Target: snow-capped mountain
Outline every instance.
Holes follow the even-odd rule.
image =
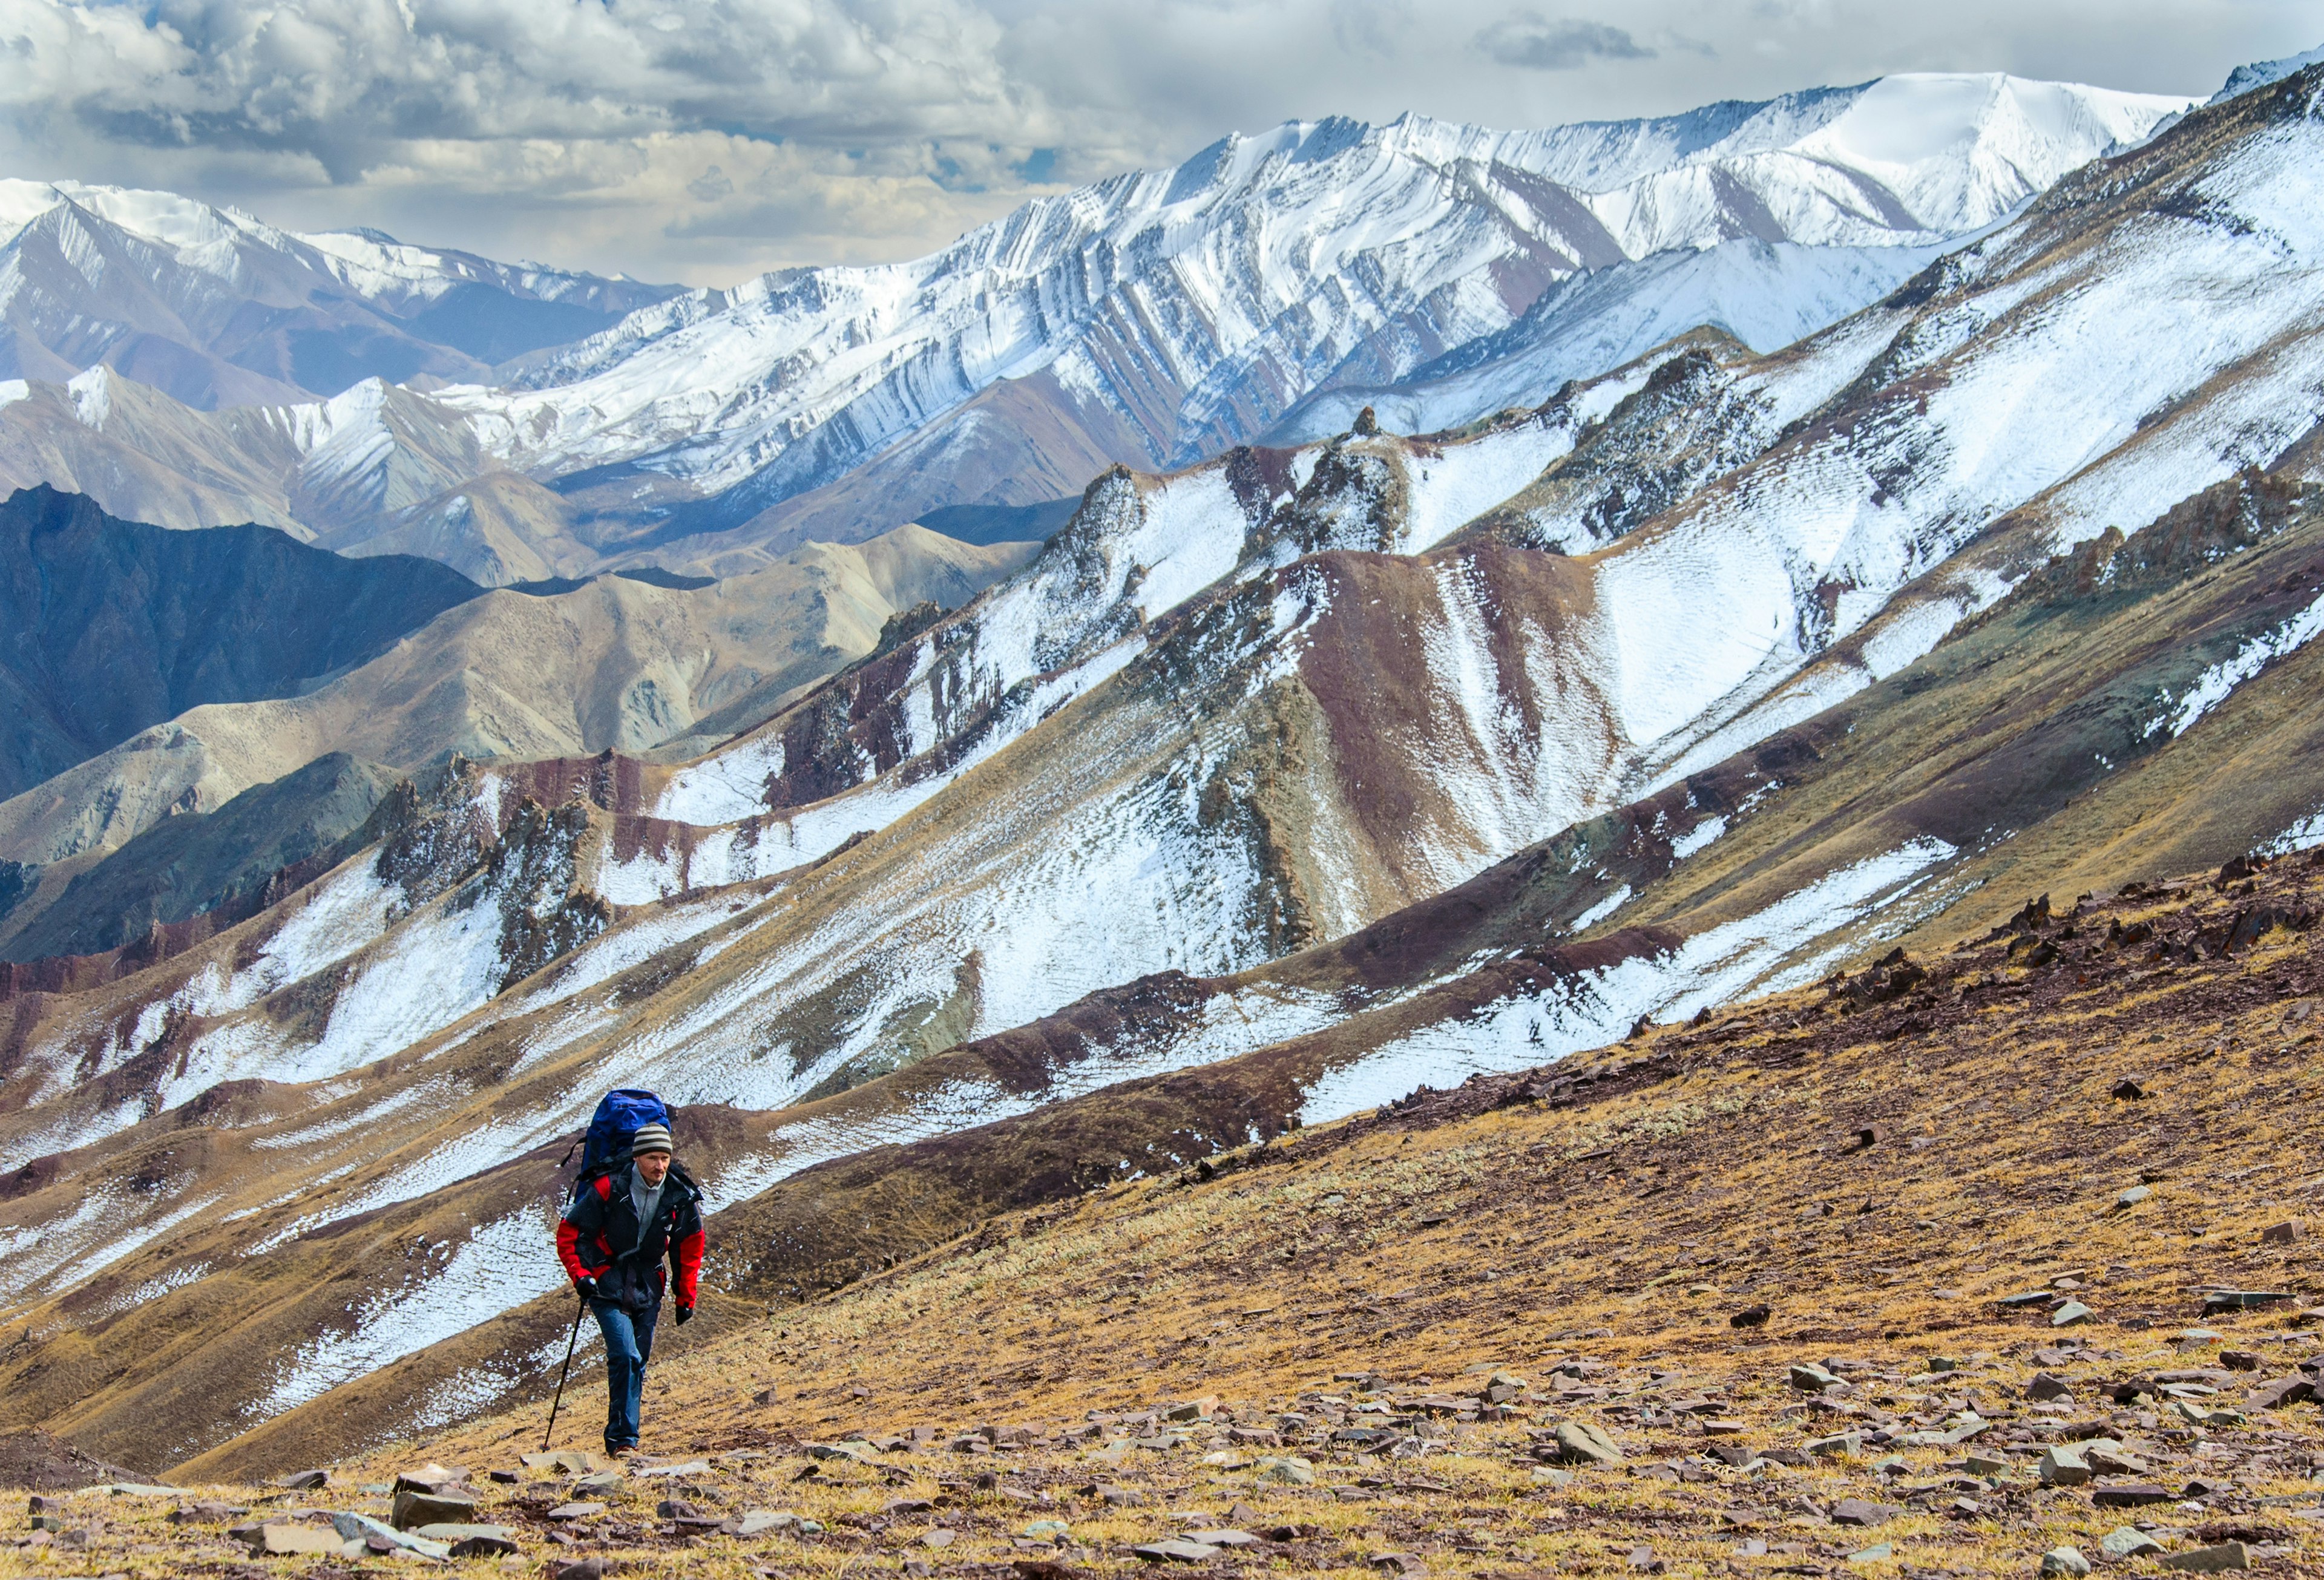
[[[1989,75],[1900,77],[1658,119],[1506,133],[1408,116],[1387,126],[1330,119],[1224,139],[1175,169],[1130,174],[1029,205],[926,258],[886,267],[804,269],[665,299],[631,285],[523,271],[355,235],[300,237],[163,196],[27,188],[13,201],[29,216],[0,267],[14,271],[21,397],[0,409],[0,476],[88,489],[115,514],[175,524],[260,519],[347,552],[430,552],[485,583],[640,564],[727,575],[811,537],[855,542],[941,507],[1022,506],[1071,496],[1107,464],[1178,468],[1248,441],[1303,441],[1342,430],[1370,403],[1405,432],[1457,426],[1623,364],[1669,336],[1708,324],[1769,352],[1879,298],[1932,255],[2005,217],[2071,168],[2146,137],[2186,106],[2181,101]],[[141,381],[198,407],[282,398],[305,345],[346,381],[355,330],[300,328],[319,277],[392,349],[460,319],[462,302],[567,315],[641,291],[645,306],[586,338],[523,357],[493,382],[439,346],[331,400],[241,411],[176,412],[124,387]],[[129,293],[160,299],[198,332],[199,354],[152,351]],[[64,375],[102,353],[119,391],[105,400]],[[275,326],[249,344],[211,340],[249,321]],[[271,305],[227,322],[237,292]]]
[[[0,377],[62,381],[100,363],[198,409],[334,395],[365,377],[473,381],[507,359],[598,332],[633,308],[666,299],[673,289],[404,244],[371,231],[294,234],[246,215],[162,192],[60,182],[0,179]]]
[[[798,1286],[813,1264],[751,1211],[769,1186],[834,1158],[927,1139],[975,1149],[1043,1112],[1056,1189],[1618,1036],[1635,1016],[1688,1013],[1925,928],[1949,938],[1994,924],[2028,892],[2070,893],[2324,837],[2314,754],[2324,461],[2324,71],[2313,68],[2211,108],[2055,186],[2024,213],[1808,341],[1763,357],[1715,333],[1687,337],[1467,434],[1417,439],[1361,430],[1294,449],[1247,448],[1165,477],[1109,472],[1029,566],[697,760],[458,764],[399,799],[362,854],[182,953],[42,962],[9,975],[5,1295],[42,1337],[0,1358],[0,1383],[109,1452],[262,1467],[458,1414],[538,1378],[571,1312],[540,1246],[562,1143],[608,1085],[647,1084],[680,1101],[733,1251],[724,1286],[757,1301]],[[1228,1061],[1267,1079],[1231,1104],[1180,1098]],[[900,1236],[969,1209],[894,1202]],[[152,1360],[189,1327],[205,1334],[198,1368]],[[1103,1090],[1111,1117],[1076,1132],[1068,1100]],[[64,1367],[102,1325],[115,1368]]]
[[[1130,175],[1028,206],[926,259],[885,268],[808,270],[674,299],[537,364],[512,387],[446,391],[493,452],[534,475],[617,466],[681,488],[683,523],[721,528],[833,483],[866,464],[901,506],[1023,501],[1072,491],[1100,463],[1184,466],[1264,432],[1297,401],[1341,384],[1385,385],[1480,337],[1505,331],[1549,289],[1582,272],[1740,239],[1812,247],[1928,246],[1991,225],[2077,165],[2144,138],[2185,102],[1990,75],[1900,77],[1661,119],[1506,133],[1407,116],[1384,127],[1329,119],[1223,139],[1174,170]],[[1784,322],[1813,327],[1870,299],[1823,277],[1787,280],[1780,271],[1763,280],[1815,305]],[[1649,317],[1593,349],[1598,372],[1638,354],[1670,325]],[[1873,270],[1855,283],[1877,296],[1892,271]],[[828,512],[800,503],[788,514],[823,528]]]

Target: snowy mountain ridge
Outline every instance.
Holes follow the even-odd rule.
[[[2064,172],[2168,124],[2182,101],[1991,75],[1903,76],[1655,119],[1504,132],[1409,115],[1382,126],[1334,118],[1224,138],[1171,170],[1130,173],[1029,204],[923,259],[884,266],[785,270],[727,289],[676,293],[404,246],[365,232],[300,236],[169,195],[14,182],[0,198],[0,375],[61,387],[92,362],[202,411],[174,416],[146,400],[120,429],[57,424],[63,397],[24,400],[0,418],[0,476],[90,490],[114,514],[176,525],[261,519],[345,552],[428,552],[486,582],[645,564],[715,576],[746,571],[808,540],[858,541],[941,508],[1028,507],[1071,497],[1108,464],[1170,471],[1250,441],[1304,443],[1345,429],[1367,403],[1407,432],[1454,427],[1621,364],[1705,323],[1772,352],[1877,299],[1944,248],[2007,216]],[[251,405],[278,409],[260,424],[233,420]]]
[[[0,376],[61,381],[104,364],[202,409],[334,395],[367,376],[475,380],[512,356],[585,336],[672,289],[406,244],[367,231],[297,234],[235,210],[156,190],[0,179]]]
[[[1548,286],[1578,271],[1745,237],[1821,246],[1924,245],[1993,223],[2076,165],[2143,138],[2187,106],[2184,101],[1990,75],[1896,77],[1657,120],[1505,133],[1410,115],[1382,127],[1330,119],[1223,139],[1173,170],[1130,174],[1029,205],[910,264],[795,271],[671,299],[540,363],[512,388],[446,390],[444,400],[475,415],[486,446],[535,473],[630,464],[715,491],[752,482],[752,501],[769,503],[815,483],[996,383],[1047,373],[1071,400],[1136,434],[1149,465],[1183,465],[1222,448],[1314,389],[1357,371],[1387,383],[1432,354],[1508,325]],[[1120,365],[1133,346],[1148,365]]]

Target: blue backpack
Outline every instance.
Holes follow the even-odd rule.
[[[581,1143],[583,1162],[574,1188],[576,1195],[584,1184],[619,1167],[627,1161],[636,1131],[650,1124],[669,1126],[670,1112],[659,1096],[643,1089],[618,1089],[608,1092],[598,1105]]]

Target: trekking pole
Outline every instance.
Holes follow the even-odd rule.
[[[543,1441],[541,1452],[545,1453],[549,1451],[563,1390],[569,1374],[569,1369],[583,1317],[588,1309],[586,1300],[583,1300],[577,1309],[564,1363]]]

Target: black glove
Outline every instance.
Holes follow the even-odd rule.
[[[575,1290],[584,1300],[593,1300],[599,1298],[599,1290],[595,1277],[584,1277],[575,1280]]]
[[[676,1323],[681,1327],[689,1322],[695,1315],[695,1307],[690,1304],[681,1304],[676,1307]]]

